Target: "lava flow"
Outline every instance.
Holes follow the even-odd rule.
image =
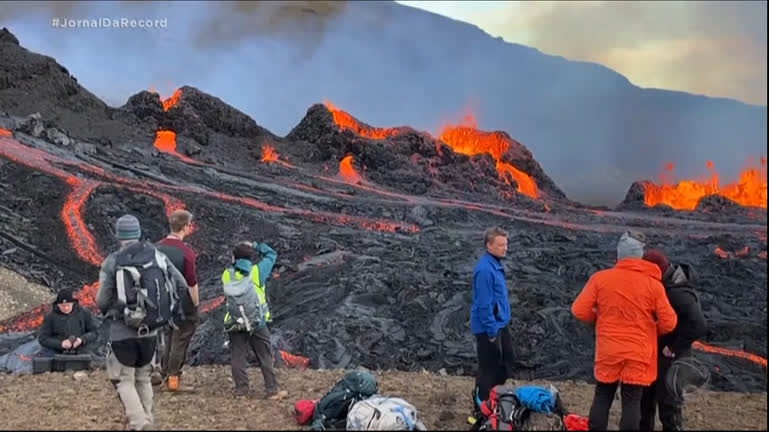
[[[176,133],[169,130],[158,130],[156,133],[156,137],[154,143],[155,148],[160,152],[169,154],[177,157],[183,161],[191,164],[200,165],[202,163],[194,159],[178,153],[176,149]]]
[[[710,178],[706,180],[682,180],[675,184],[670,181],[674,167],[672,163],[666,164],[665,171],[661,176],[661,184],[657,185],[650,182],[644,182],[644,200],[646,205],[652,207],[658,204],[665,204],[675,209],[682,210],[694,210],[702,198],[709,195],[720,195],[743,206],[767,208],[767,183],[766,158],[762,156],[759,168],[747,168],[742,171],[738,181],[721,186],[719,176],[715,169],[712,161],[707,161],[707,166],[711,173]]]
[[[181,89],[176,89],[172,95],[172,96],[166,99],[161,99],[161,101],[164,111],[168,111],[178,103],[182,95]],[[150,91],[151,93],[158,94],[158,93],[154,88],[154,86],[151,86]]]
[[[266,163],[276,163],[284,166],[289,168],[293,168],[293,165],[281,160],[280,161],[280,157],[272,145],[264,143],[262,149],[262,155],[261,162]]]
[[[341,161],[339,167],[339,174],[344,180],[346,182],[350,184],[357,184],[361,182],[361,178],[360,174],[356,171],[353,165],[353,159],[352,155],[346,155]]]
[[[341,129],[350,130],[360,136],[372,139],[383,139],[397,135],[399,131],[393,128],[383,128],[367,126],[362,124],[346,112],[338,108],[328,101],[325,101],[324,104],[328,110],[332,113],[335,124]]]
[[[495,159],[497,171],[502,179],[509,183],[507,173],[517,182],[517,191],[532,198],[539,198],[540,194],[536,183],[532,177],[515,167],[511,164],[502,160],[503,155],[509,150],[510,140],[500,132],[487,132],[478,130],[477,123],[473,117],[468,115],[463,125],[453,125],[445,127],[441,133],[439,138],[456,152],[470,156],[481,154],[489,154]]]

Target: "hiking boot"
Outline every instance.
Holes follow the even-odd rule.
[[[239,389],[235,389],[233,390],[233,394],[235,398],[244,398],[249,396],[249,389],[247,388],[241,388]]]
[[[179,376],[169,376],[167,382],[167,390],[171,392],[193,392],[194,388],[190,386],[181,385]]]
[[[271,400],[282,400],[288,396],[288,392],[284,390],[279,391],[271,392],[270,392],[266,394],[266,399]]]

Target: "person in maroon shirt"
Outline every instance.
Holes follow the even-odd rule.
[[[158,242],[157,248],[165,254],[174,265],[183,275],[189,287],[188,291],[179,293],[181,305],[186,320],[178,324],[178,329],[169,328],[164,360],[161,364],[162,374],[167,382],[168,391],[177,391],[182,390],[179,385],[179,377],[186,358],[188,347],[197,326],[199,318],[199,291],[196,267],[196,254],[183,240],[191,230],[192,214],[185,210],[176,210],[169,215],[170,234]],[[185,391],[193,389],[184,387]]]

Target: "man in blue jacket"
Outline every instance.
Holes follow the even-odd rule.
[[[484,236],[486,251],[480,258],[475,268],[473,278],[473,303],[471,309],[471,329],[476,338],[479,364],[474,399],[476,408],[487,399],[492,388],[496,385],[503,384],[511,374],[514,354],[512,336],[508,326],[511,316],[505,273],[501,259],[505,257],[507,250],[507,233],[498,227],[487,229]]]

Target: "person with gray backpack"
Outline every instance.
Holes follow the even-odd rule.
[[[277,252],[266,244],[257,242],[241,242],[234,247],[232,254],[233,264],[222,273],[222,281],[226,307],[224,327],[229,339],[227,343],[231,350],[231,367],[234,386],[234,394],[237,398],[249,395],[249,381],[247,371],[247,347],[250,346],[256,356],[264,378],[266,399],[279,400],[287,396],[287,391],[279,391],[274,369],[274,361],[269,331],[267,325],[271,320],[265,289],[266,284],[277,258]],[[263,256],[257,264],[253,264],[255,252],[260,252]]]
[[[158,329],[168,325],[173,326],[184,317],[179,307],[178,292],[189,289],[185,279],[166,256],[155,248],[150,242],[140,241],[142,232],[138,219],[131,215],[124,215],[116,221],[116,236],[120,243],[120,249],[107,257],[102,264],[99,275],[99,287],[96,298],[96,303],[101,312],[109,320],[109,339],[106,363],[107,373],[124,406],[129,430],[142,430],[153,424],[153,391],[151,383],[152,361],[156,349]]]

